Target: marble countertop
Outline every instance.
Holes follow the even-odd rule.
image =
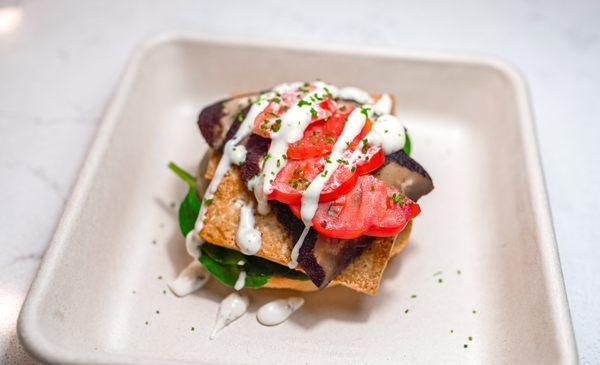
[[[529,83],[541,152],[570,306],[582,363],[600,363],[600,293],[600,235],[598,231],[600,199],[600,66],[600,2],[593,0],[573,2],[512,0],[492,2],[468,0],[459,3],[428,1],[379,3],[376,7],[363,2],[353,5],[346,1],[316,2],[250,2],[150,1],[10,1],[0,0],[0,202],[0,350],[2,363],[33,363],[18,343],[15,326],[20,307],[65,205],[102,116],[102,111],[133,48],[142,40],[164,31],[182,30],[206,33],[253,36],[264,39],[283,39],[475,53],[497,56],[514,64],[523,72]]]

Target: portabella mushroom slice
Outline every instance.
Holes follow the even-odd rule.
[[[248,181],[261,172],[262,165],[264,157],[268,151],[270,143],[270,139],[268,139],[256,134],[251,134],[248,138],[244,145],[246,149],[246,159],[241,166],[241,177],[244,183],[248,183]]]
[[[427,194],[433,190],[434,186],[431,177],[423,167],[417,162],[411,158],[402,150],[401,150],[385,156],[385,162],[379,169],[374,172],[374,175],[400,191],[414,201],[416,201],[422,196]]]
[[[260,94],[252,93],[250,94],[245,94],[219,101],[206,107],[200,112],[197,123],[202,134],[209,146],[218,151],[222,148],[226,141],[234,136],[243,120],[248,112],[252,99]]]

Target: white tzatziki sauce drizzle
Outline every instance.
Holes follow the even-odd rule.
[[[182,271],[176,279],[168,283],[168,286],[174,294],[180,297],[187,295],[203,287],[210,277],[208,270],[196,259],[195,259]]]
[[[301,307],[304,303],[304,299],[300,297],[292,297],[285,299],[281,299],[272,301],[262,306],[257,313],[257,320],[262,324],[268,326],[274,326],[282,323],[289,318],[290,315]]]
[[[246,312],[249,305],[249,298],[245,295],[238,294],[237,292],[233,292],[226,297],[220,304],[215,325],[209,339],[214,339],[217,333],[225,327],[240,317]]]
[[[382,94],[381,96],[373,106],[372,108],[370,117],[373,118],[373,116],[376,120],[380,115],[390,114],[392,110],[392,101],[391,97],[387,94]]]
[[[253,202],[252,202],[241,205],[238,228],[236,234],[236,242],[243,254],[250,255],[255,255],[260,249],[262,244],[261,233],[256,227],[253,209]]]
[[[338,96],[340,99],[349,100],[355,101],[361,104],[369,104],[373,103],[373,99],[372,99],[370,94],[364,90],[356,87],[344,87],[339,89]]]
[[[239,275],[234,286],[234,288],[237,292],[238,291],[244,288],[245,285],[246,273],[244,270],[241,270]]]

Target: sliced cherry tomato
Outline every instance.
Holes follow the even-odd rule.
[[[364,175],[359,177],[357,183],[353,189],[346,194],[333,201],[320,203],[312,222],[313,226],[317,231],[325,236],[344,239],[350,239],[365,235],[381,237],[389,237],[401,232],[409,221],[420,213],[420,206],[394,188],[389,186],[384,182],[371,175]],[[300,217],[300,206],[289,206],[296,216]]]
[[[287,160],[286,164],[278,174],[273,183],[273,191],[267,198],[292,205],[300,204],[303,192],[317,175],[323,172],[326,163],[328,158],[317,157],[303,160]],[[320,203],[334,200],[352,189],[356,183],[358,176],[368,173],[376,169],[382,165],[384,161],[384,157],[383,150],[379,147],[372,147],[360,155],[361,159],[357,162],[355,166],[350,166],[350,161],[353,151],[347,150],[339,161],[338,167],[325,186],[319,198]]]
[[[269,194],[268,199],[276,200],[287,204],[296,205],[301,203],[302,193],[316,176],[322,173],[326,162],[324,158],[318,157],[304,160],[288,160],[286,165],[277,175],[273,183],[273,192]],[[356,183],[358,174],[346,165],[340,165],[332,175],[326,184],[320,196],[320,201],[329,201],[337,198],[352,189]]]
[[[384,163],[385,159],[384,151],[381,147],[375,146],[376,147],[371,146],[361,155],[356,163],[356,173],[359,175],[364,175],[369,173],[380,167]]]
[[[319,121],[311,124],[306,128],[302,139],[297,142],[290,145],[288,149],[287,155],[289,159],[303,159],[322,156],[326,156],[330,154],[336,141],[343,130],[345,122],[350,114],[355,109],[354,106],[346,106],[344,111],[337,109],[334,111],[332,116],[325,120]],[[368,118],[365,124],[361,131],[349,145],[348,148],[352,150],[355,148],[371,129],[372,123]]]
[[[299,103],[305,96],[305,92],[296,91],[284,93],[279,96],[272,98],[267,106],[257,117],[254,122],[253,132],[266,138],[270,138],[272,133],[278,132],[282,125],[282,121],[280,117],[283,114],[293,106]],[[335,109],[335,103],[328,97],[323,100],[316,100],[310,102],[310,106],[311,118],[311,123],[321,120],[327,119]]]

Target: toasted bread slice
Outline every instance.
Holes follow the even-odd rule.
[[[328,286],[329,287],[339,284],[346,286],[358,291],[372,295],[377,290],[366,290],[370,287],[373,287],[375,282],[378,287],[380,278],[370,278],[370,280],[365,280],[365,276],[369,274],[367,270],[361,270],[360,263],[368,262],[373,255],[373,252],[370,253],[366,251],[360,257],[343,271],[338,278],[334,279]],[[279,277],[272,277],[263,287],[281,289],[288,289],[307,292],[320,290],[310,281],[303,281]],[[404,249],[408,243],[412,222],[410,222],[407,226],[397,237],[392,248],[392,256],[396,255]],[[347,277],[354,274],[358,275],[352,281],[347,280],[345,284],[339,281],[343,274]],[[362,287],[357,288],[355,284],[358,282],[362,283]]]
[[[239,208],[235,203],[238,198],[246,202],[255,200],[253,196],[242,182],[239,170],[235,165],[223,178],[206,213],[205,224],[199,235],[208,242],[223,247],[240,250],[235,242],[235,238],[239,222]],[[398,252],[406,245],[410,231],[410,225],[405,230],[399,234],[397,246],[394,245],[395,237],[379,238],[347,267],[333,280],[331,284],[339,284],[367,294],[375,294],[388,261],[394,252]],[[286,266],[290,261],[291,252],[294,243],[289,233],[278,221],[273,212],[264,216],[255,214],[256,224],[262,236],[262,247],[256,255]],[[302,290],[312,290],[317,288],[310,282],[291,283],[298,280],[288,280],[280,278],[274,278],[266,286]],[[209,167],[206,176],[211,177],[214,170]],[[219,156],[213,156],[212,160],[216,160]],[[209,166],[215,166],[213,161]]]

